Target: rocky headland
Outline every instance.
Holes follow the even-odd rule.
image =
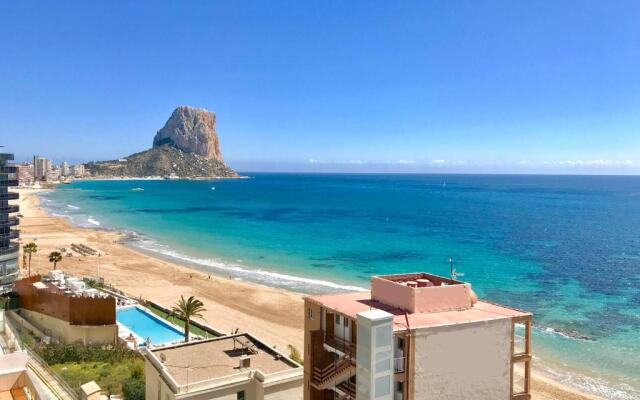
[[[152,148],[117,160],[93,162],[85,164],[87,171],[94,177],[155,177],[202,178],[225,177],[238,177],[238,174],[226,165],[223,159],[218,136],[216,130],[216,117],[214,113],[205,109],[186,106],[181,106],[176,108],[163,127],[155,135]]]

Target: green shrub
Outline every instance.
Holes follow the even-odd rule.
[[[38,353],[49,365],[73,362],[79,363],[86,362],[100,362],[113,364],[123,361],[141,357],[138,353],[122,345],[114,346],[104,346],[94,345],[86,346],[77,343],[69,344],[60,344],[52,343],[39,348]]]
[[[143,377],[136,377],[138,378],[132,376],[123,382],[122,387],[122,392],[125,400],[145,400],[145,382]]]
[[[290,344],[288,346],[290,353],[289,358],[296,362],[300,364],[303,364],[303,359],[298,349],[294,346]]]

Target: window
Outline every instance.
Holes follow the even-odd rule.
[[[314,319],[314,315],[313,310],[312,308],[308,308],[308,318],[309,320],[313,320]]]
[[[344,318],[344,326],[345,328],[349,328],[349,320],[346,318]]]
[[[335,314],[335,321],[336,325],[341,325],[341,316],[339,314]]]
[[[397,348],[400,350],[404,350],[404,338],[398,337],[397,338]]]
[[[245,393],[244,389],[243,391],[241,391],[237,392],[237,400],[246,400]]]

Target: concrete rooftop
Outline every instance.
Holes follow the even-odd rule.
[[[232,375],[246,371],[259,369],[263,374],[270,374],[300,367],[280,355],[274,350],[247,334],[241,334],[202,341],[198,341],[159,348],[150,351],[162,362],[168,372],[179,385],[184,385]],[[248,356],[250,360],[250,368],[239,368],[241,356]],[[258,352],[247,351],[242,343],[246,343]]]

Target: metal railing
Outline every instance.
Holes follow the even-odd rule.
[[[356,352],[356,345],[343,339],[339,338],[335,336],[326,334],[326,331],[325,334],[324,343],[333,348],[351,356],[354,356]]]
[[[8,192],[6,193],[0,193],[0,200],[15,200],[19,199],[19,193],[12,192]]]
[[[406,357],[397,357],[399,358],[394,358],[394,373],[401,373],[405,371]]]
[[[15,244],[12,244],[4,248],[0,248],[0,255],[2,255],[14,253],[19,251],[19,245]]]

